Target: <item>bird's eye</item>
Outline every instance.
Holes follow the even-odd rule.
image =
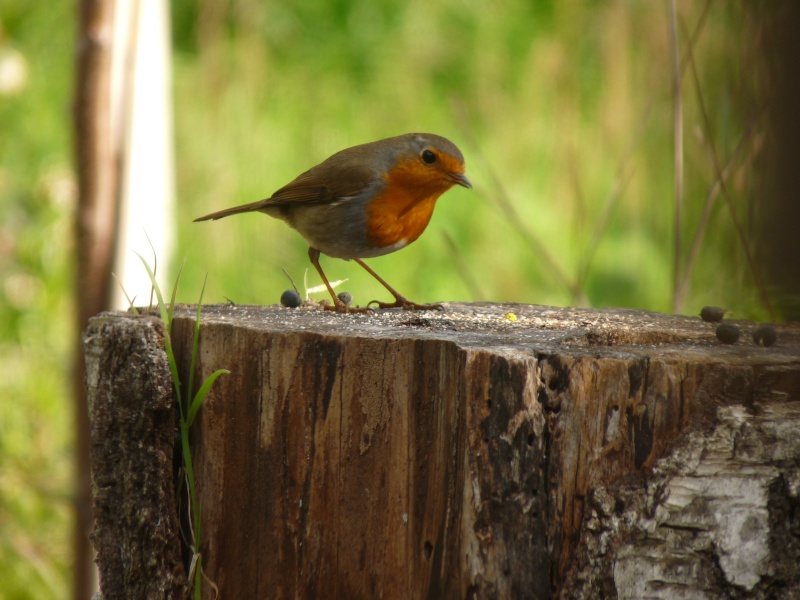
[[[436,160],[436,155],[432,151],[428,150],[424,150],[421,155],[422,160],[427,164],[433,164]]]

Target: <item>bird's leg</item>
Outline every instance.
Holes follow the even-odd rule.
[[[441,304],[420,304],[410,301],[404,297],[391,286],[372,269],[360,259],[356,258],[352,259],[361,266],[387,289],[395,298],[395,303],[385,303],[377,301],[373,301],[368,304],[376,303],[381,308],[391,308],[400,307],[406,310],[444,310]]]
[[[322,279],[334,302],[334,306],[325,306],[325,310],[334,310],[337,312],[367,312],[368,309],[359,307],[349,307],[340,300],[334,291],[322,269],[319,261],[320,251],[314,247],[309,247],[308,255],[310,260]]]

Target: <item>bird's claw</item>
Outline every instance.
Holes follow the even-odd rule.
[[[326,303],[322,305],[323,309],[327,311],[333,311],[339,313],[367,313],[373,311],[368,307],[349,306],[340,301],[333,305]]]
[[[369,302],[367,306],[376,305],[381,309],[397,308],[401,308],[404,310],[444,310],[444,307],[440,304],[420,304],[410,301],[403,297],[399,297],[392,303],[383,302],[376,300]]]

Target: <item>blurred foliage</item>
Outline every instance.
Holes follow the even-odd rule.
[[[674,210],[672,70],[667,9],[663,4],[628,1],[568,3],[381,2],[283,3],[238,2],[227,4],[183,1],[174,3],[180,257],[187,256],[187,276],[196,283],[210,271],[209,298],[229,297],[240,303],[274,303],[286,285],[281,266],[299,282],[308,266],[303,239],[279,222],[253,214],[212,224],[189,224],[192,218],[225,207],[264,198],[298,174],[343,147],[409,131],[431,131],[450,137],[463,149],[475,191],[455,190],[442,197],[427,233],[405,251],[371,261],[374,267],[400,290],[417,301],[486,299],[551,304],[619,305],[666,311],[672,309]],[[741,40],[747,19],[740,6],[714,4],[701,22],[704,4],[681,3],[681,52],[688,53],[687,40],[696,27],[695,59],[711,129],[706,132],[689,66],[684,67],[685,179],[684,261],[715,174],[709,148],[712,144],[723,166],[745,132],[757,82]],[[723,201],[717,199],[691,280],[704,285],[691,289],[682,310],[693,314],[705,303],[726,303],[740,316],[764,316]],[[347,277],[358,304],[385,293],[356,266],[322,259],[331,279]],[[749,159],[758,147],[749,139],[728,185],[742,215],[748,213],[752,199]],[[513,219],[498,207],[502,197],[513,207]],[[543,246],[554,259],[555,266],[537,254]],[[476,279],[478,292],[466,283]]]
[[[70,387],[70,351],[74,348],[71,314],[71,217],[75,200],[74,178],[71,172],[69,106],[74,9],[69,3],[39,4],[10,0],[0,4],[0,234],[0,484],[0,564],[4,565],[0,585],[0,598],[41,598],[64,597],[69,579],[70,487],[72,479]]]
[[[672,68],[667,3],[630,0],[505,2],[384,0],[286,2],[173,0],[175,129],[178,194],[178,260],[188,257],[182,290],[199,290],[206,272],[211,273],[206,297],[215,303],[227,296],[239,303],[275,304],[288,284],[280,269],[284,266],[299,284],[308,265],[304,241],[280,222],[258,214],[195,225],[190,220],[207,212],[262,198],[332,153],[350,145],[410,131],[430,131],[449,137],[462,148],[475,189],[449,191],[440,201],[428,231],[408,249],[369,262],[405,295],[419,302],[474,299],[567,305],[584,302],[671,311],[673,291],[674,198]],[[0,598],[63,598],[68,588],[71,472],[69,378],[73,340],[71,220],[76,200],[69,138],[75,3],[32,3],[27,0],[4,0],[0,12],[0,395],[5,399],[0,418]],[[748,231],[756,208],[752,172],[763,135],[756,117],[759,83],[749,40],[754,29],[744,3],[680,1],[679,46],[684,57],[693,48],[698,87],[688,60],[683,73],[685,148],[685,208],[681,254],[684,262],[716,176],[712,155],[724,166],[753,122],[726,184],[731,200]],[[682,311],[695,314],[703,304],[722,304],[741,317],[765,317],[724,199],[713,204]],[[330,279],[346,278],[358,304],[386,294],[356,265],[323,258]],[[6,88],[7,64],[21,79]]]

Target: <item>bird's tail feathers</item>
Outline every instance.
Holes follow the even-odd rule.
[[[255,202],[226,209],[219,211],[194,219],[195,222],[220,219],[229,216],[242,213],[258,211],[262,209],[265,201],[261,200]]]

